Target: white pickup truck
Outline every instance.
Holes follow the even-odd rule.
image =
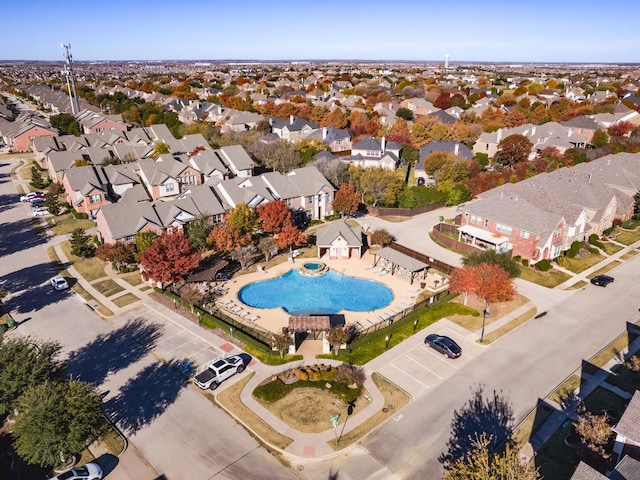
[[[240,356],[237,355],[226,358],[218,359],[211,362],[205,370],[194,377],[194,383],[199,387],[203,389],[208,389],[215,390],[220,384],[224,380],[236,374],[238,374],[244,371],[245,367],[243,359]]]

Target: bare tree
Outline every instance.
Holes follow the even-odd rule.
[[[286,350],[287,352],[291,343],[291,338],[289,334],[285,332],[278,334],[273,334],[272,339],[272,348],[279,350],[280,355],[282,359]]]
[[[257,251],[255,245],[247,245],[238,247],[231,253],[231,257],[235,260],[239,262],[243,270],[255,259]]]
[[[334,327],[329,330],[328,335],[328,340],[334,351],[334,355],[337,355],[341,345],[347,342],[349,338],[349,334],[347,330],[343,327]]]

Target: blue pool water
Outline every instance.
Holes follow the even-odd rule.
[[[242,288],[238,295],[240,300],[248,306],[265,309],[281,307],[288,312],[321,313],[336,313],[342,310],[359,311],[367,311],[382,308],[391,303],[393,299],[393,295],[390,289],[378,282],[343,275],[332,270],[321,276],[306,276],[301,274],[296,270],[292,270],[287,273],[276,278],[252,283]]]

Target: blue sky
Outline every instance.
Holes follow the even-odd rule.
[[[0,60],[64,60],[60,43],[71,43],[74,61],[109,60],[230,59],[278,60],[283,59],[441,60],[448,52],[452,61],[539,62],[586,62],[591,63],[640,62],[640,30],[635,23],[640,16],[640,3],[627,0],[583,0],[538,1],[400,0],[327,0],[316,2],[281,0],[271,1],[167,0],[115,0],[104,2],[89,0],[24,0],[6,2],[3,8],[0,48]]]

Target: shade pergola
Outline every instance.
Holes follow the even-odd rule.
[[[217,273],[228,265],[228,261],[221,259],[217,259],[208,267],[198,272],[196,272],[189,276],[185,281],[187,283],[191,283],[208,282],[214,279]]]
[[[290,316],[288,330],[293,333],[298,332],[306,332],[310,331],[314,332],[323,331],[328,331],[330,328],[330,316],[319,316]]]
[[[384,247],[380,249],[372,252],[374,256],[374,265],[377,265],[381,258],[391,263],[390,272],[393,275],[398,269],[402,268],[406,270],[411,283],[411,285],[421,271],[423,274],[423,278],[425,278],[429,265],[394,249],[388,247]]]
[[[495,250],[499,252],[504,252],[508,250],[509,238],[498,233],[487,231],[471,225],[463,225],[458,228],[459,235],[457,240],[460,241],[463,234],[472,238],[471,244],[479,248],[486,248],[486,244],[492,245]]]

